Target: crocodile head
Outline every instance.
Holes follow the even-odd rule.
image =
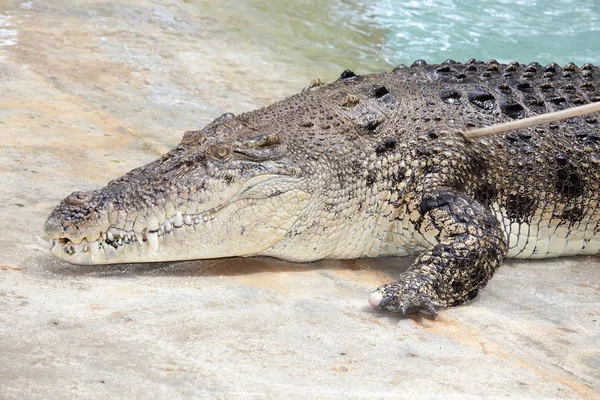
[[[380,199],[382,176],[392,177],[394,182],[403,174],[399,160],[401,150],[394,139],[384,135],[395,135],[394,125],[388,133],[383,122],[394,108],[397,96],[387,91],[377,80],[377,75],[359,79],[345,72],[338,81],[327,85],[317,82],[305,91],[264,108],[237,116],[225,114],[201,130],[187,132],[177,147],[154,162],[133,170],[100,190],[72,193],[55,208],[45,224],[45,233],[50,241],[45,243],[59,259],[80,264],[163,261],[258,255],[266,255],[293,261],[311,261],[324,258],[353,258],[371,255],[372,246],[382,244],[369,239],[380,207],[394,205],[394,200]],[[382,166],[393,165],[387,172]]]
[[[307,166],[296,161],[303,158],[296,155],[306,147],[297,142],[292,143],[284,132],[266,131],[252,121],[264,121],[264,117],[250,113],[237,117],[225,114],[201,130],[186,132],[181,142],[177,147],[154,162],[133,170],[98,190],[87,192],[74,192],[63,200],[52,212],[45,224],[45,232],[49,239],[48,245],[55,256],[62,260],[78,264],[100,264],[195,259],[261,254],[272,247],[284,237],[305,209],[315,190],[315,184],[305,179]]]

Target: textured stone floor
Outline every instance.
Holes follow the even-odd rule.
[[[465,306],[445,311],[435,320],[418,316],[406,319],[374,310],[366,303],[369,292],[409,266],[411,259],[325,261],[305,266],[268,259],[234,259],[163,264],[84,267],[59,263],[35,243],[48,213],[61,198],[73,191],[94,189],[136,166],[146,163],[177,143],[184,130],[201,127],[224,111],[243,112],[293,93],[310,80],[310,72],[263,61],[263,54],[212,35],[209,15],[185,2],[120,1],[118,6],[108,1],[39,2],[8,2],[0,8],[0,292],[0,399],[125,398],[370,398],[600,398],[600,263],[597,258],[575,258],[534,262],[507,262],[477,299]],[[245,49],[251,55],[239,57]]]

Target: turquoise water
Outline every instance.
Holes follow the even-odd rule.
[[[301,75],[319,76],[326,79],[333,79],[346,67],[361,73],[384,71],[400,63],[412,63],[416,58],[438,63],[449,58],[464,62],[470,58],[486,60],[493,58],[503,62],[518,61],[524,63],[535,61],[542,63],[556,62],[562,64],[570,62],[600,64],[600,0],[413,0],[409,1],[389,0],[290,0],[286,1],[236,0],[197,3],[188,0],[214,21],[223,39],[240,46],[238,51],[246,57],[250,54],[280,70]]]
[[[521,62],[537,61],[541,63],[555,62],[560,63],[574,62],[580,64],[587,62],[600,63],[600,0],[561,0],[557,1],[539,0],[462,0],[429,0],[409,1],[379,0],[369,3],[374,20],[388,32],[386,36],[386,51],[390,60],[420,58],[440,62],[448,58],[463,60],[473,57],[485,60],[494,58],[507,63],[515,59]]]

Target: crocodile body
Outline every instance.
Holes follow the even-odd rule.
[[[460,304],[474,297],[506,257],[538,258],[597,253],[600,249],[600,115],[593,114],[479,139],[465,139],[462,131],[588,103],[600,101],[600,69],[591,65],[550,65],[469,61],[463,64],[449,60],[438,66],[419,61],[409,67],[399,66],[393,72],[361,76],[346,70],[334,84],[315,83],[302,92],[270,106],[238,116],[225,114],[200,131],[186,132],[180,145],[156,161],[132,171],[97,191],[73,193],[60,203],[50,216],[45,226],[53,255],[69,262],[84,264],[156,261],[256,255],[266,255],[293,261],[311,261],[326,258],[354,258],[419,254],[412,266],[395,281],[377,288],[368,299],[372,305],[404,314],[421,311],[435,314],[438,308]]]

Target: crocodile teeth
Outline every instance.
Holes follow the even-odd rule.
[[[183,218],[181,212],[177,212],[176,217],[175,215],[173,223],[174,227],[179,228],[183,225]]]
[[[36,236],[36,238],[39,244],[45,248],[49,250],[50,250],[53,248],[54,244],[54,242],[50,240],[46,240],[38,236]]]
[[[73,243],[72,245],[73,249],[78,256],[82,251],[83,249],[83,246],[81,244],[77,243]]]
[[[157,232],[148,232],[146,235],[148,243],[154,252],[157,252],[159,248],[158,237],[158,236]]]
[[[97,241],[92,241],[94,242],[89,242],[88,245],[90,251],[93,257],[94,256],[98,256],[99,254],[99,242]]]
[[[188,215],[187,214],[184,220],[185,224],[188,225],[192,225],[192,221],[190,216]]]
[[[172,228],[172,226],[170,222],[168,220],[165,224],[165,228],[164,228],[167,233],[171,232]]]
[[[140,246],[143,244],[143,238],[142,233],[140,233],[134,232],[135,239],[137,240]]]
[[[110,241],[114,241],[114,235],[109,231],[106,236],[108,237],[106,238]]]

